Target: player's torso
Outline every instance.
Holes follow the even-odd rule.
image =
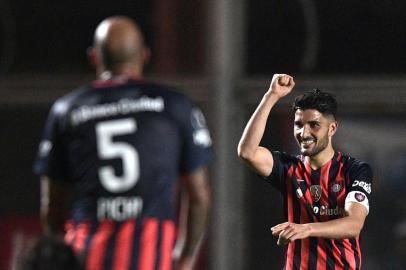
[[[318,170],[311,169],[310,165],[298,160],[297,166],[292,166],[288,174],[289,179],[287,189],[288,217],[290,221],[299,223],[325,221],[345,216],[344,205],[349,183],[346,174],[346,159],[341,153],[337,153],[334,158]]]
[[[89,89],[80,95],[72,104],[64,123],[66,126],[63,138],[67,153],[67,165],[71,174],[70,178],[76,181],[74,187],[76,196],[74,204],[73,218],[77,220],[90,219],[122,221],[143,215],[163,219],[172,218],[173,194],[174,186],[177,180],[181,142],[180,135],[176,121],[172,117],[170,107],[174,105],[171,99],[171,95],[153,85],[139,84],[126,84],[119,87],[99,87],[95,89]]]

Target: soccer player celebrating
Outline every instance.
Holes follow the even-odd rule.
[[[143,35],[135,22],[128,17],[117,16],[106,19],[99,24],[94,34],[94,46],[90,52],[90,57],[95,66],[98,80],[80,88],[56,101],[52,108],[47,120],[42,141],[39,148],[39,155],[34,167],[36,173],[41,175],[42,188],[41,211],[45,232],[53,234],[64,233],[66,241],[83,260],[85,269],[146,270],[170,270],[175,263],[176,270],[191,270],[193,266],[208,221],[210,200],[207,166],[211,156],[211,139],[203,115],[199,109],[183,95],[166,86],[146,82],[143,78],[143,67],[149,57],[149,50],[145,47]],[[172,259],[175,243],[179,236],[176,213],[178,182],[180,177],[189,196],[187,224],[182,248],[178,258]]]
[[[238,155],[245,163],[282,193],[284,200],[284,213],[287,221],[272,227],[272,234],[278,237],[278,245],[288,244],[285,266],[285,270],[298,269],[320,270],[331,269],[361,269],[361,252],[359,237],[369,210],[369,199],[371,191],[372,172],[370,166],[366,163],[334,150],[332,140],[338,126],[336,119],[337,103],[333,96],[317,89],[296,97],[293,105],[294,119],[294,136],[299,146],[301,154],[296,156],[277,151],[271,151],[259,145],[263,136],[269,114],[275,104],[282,98],[291,92],[295,84],[293,77],[285,74],[275,74],[272,79],[271,85],[247,124],[238,146]]]

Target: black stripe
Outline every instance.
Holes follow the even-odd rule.
[[[334,270],[335,268],[335,264],[332,247],[332,240],[328,239],[324,239],[326,248],[326,270]]]
[[[321,177],[320,173],[320,169],[318,170],[312,170],[311,173],[311,184],[314,185],[319,185],[320,187],[320,177]],[[313,215],[316,219],[317,222],[321,222],[320,215],[320,204],[321,198],[319,201],[315,202],[313,202],[313,207],[316,206],[318,207],[319,211],[318,213]]]
[[[99,224],[98,222],[94,221],[89,224],[90,228],[87,236],[85,242],[83,251],[81,255],[80,256],[80,260],[82,261],[83,265],[85,265],[87,256],[88,256],[90,245],[91,242],[98,228]],[[75,226],[77,226],[76,224]]]
[[[353,238],[349,239],[349,240],[351,244],[352,250],[354,255],[356,267],[356,270],[360,270],[360,259],[357,249],[357,240],[356,242],[355,238]]]
[[[300,208],[300,204],[296,195],[297,184],[295,171],[296,169],[294,166],[293,170],[294,169],[292,176],[291,186],[292,190],[291,189],[292,194],[293,210],[294,211],[293,215],[294,219],[294,223],[300,224],[301,213]],[[300,240],[296,240],[295,243],[294,254],[293,269],[300,269],[301,259],[301,245],[302,241]]]
[[[159,270],[160,263],[161,257],[161,249],[162,241],[163,231],[162,233],[163,227],[163,223],[162,220],[159,221],[158,234],[156,249],[155,269],[155,270]]]
[[[317,247],[319,246],[318,242],[318,238],[311,238],[309,248],[310,246],[309,263],[309,269],[315,269],[317,268],[318,256],[318,252]],[[320,185],[320,174],[321,170],[317,170],[312,170],[311,173],[311,184],[314,185]],[[319,210],[319,212],[317,213],[312,216],[316,217],[316,222],[321,222],[320,216],[320,204],[321,198],[318,202],[313,202],[313,206],[317,206]]]
[[[344,246],[343,244],[343,240],[333,240],[338,248],[340,252],[340,258],[342,263],[344,267],[344,270],[349,270],[349,264],[346,257],[345,252]]]
[[[104,259],[103,269],[106,270],[112,269],[113,263],[113,259],[117,233],[122,224],[123,223],[118,223],[114,222],[113,224],[115,225],[114,228],[113,232],[109,237],[106,248],[104,256],[105,261]]]
[[[308,265],[308,269],[316,269],[317,267],[317,263],[318,257],[317,259],[318,252],[317,254],[318,239],[314,237],[310,237],[309,240],[309,256]]]
[[[328,199],[330,208],[332,208],[336,207],[337,203],[337,194],[340,194],[337,192],[333,192],[331,189],[333,184],[334,184],[337,177],[340,163],[338,162],[336,156],[335,158],[333,158],[328,174],[329,176],[328,183],[328,187],[326,188],[329,188],[328,193]],[[345,187],[340,187],[343,188]]]
[[[134,270],[138,269],[139,256],[140,248],[140,241],[142,229],[143,223],[142,225],[143,219],[141,218],[137,218],[135,224],[134,236],[133,241],[133,247],[132,254],[131,258],[130,269]]]
[[[332,162],[329,173],[329,184],[331,189],[332,185],[335,181],[339,173],[339,169],[341,164],[342,164],[342,159],[339,161],[337,158],[337,153],[336,155]],[[344,246],[342,240],[332,240],[332,243],[335,243],[340,252],[340,261],[343,266],[344,266],[344,270],[348,270],[349,268],[349,264],[346,257],[345,252]],[[329,192],[329,204],[332,208],[336,207],[338,203],[337,200],[337,195],[338,195],[340,191],[336,192],[336,193],[331,190]],[[341,190],[342,189],[346,188],[343,186],[341,186]],[[338,216],[336,217],[333,218],[342,218]],[[345,185],[344,181],[341,185]]]

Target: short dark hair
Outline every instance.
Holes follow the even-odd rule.
[[[333,116],[335,120],[336,118],[338,106],[336,99],[333,95],[327,92],[322,91],[317,88],[296,97],[294,102],[292,108],[294,112],[299,109],[303,110],[310,109],[314,109],[326,116]]]

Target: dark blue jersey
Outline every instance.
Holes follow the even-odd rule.
[[[180,175],[189,173],[208,163],[211,157],[211,141],[204,117],[200,110],[183,95],[164,86],[142,82],[113,80],[100,82],[81,88],[58,100],[53,106],[47,120],[42,141],[40,145],[38,158],[34,166],[34,173],[47,175],[54,181],[71,183],[74,190],[74,199],[72,209],[72,219],[67,236],[77,249],[85,254],[99,254],[87,262],[89,269],[100,267],[100,263],[113,265],[118,264],[132,265],[132,269],[138,269],[145,259],[136,259],[147,249],[157,249],[157,260],[170,259],[169,255],[160,254],[166,248],[169,253],[174,240],[175,200],[175,187]],[[132,246],[124,262],[115,260],[118,246]],[[143,245],[143,239],[151,239],[144,234],[156,234],[156,243]],[[151,264],[161,263],[151,259]],[[118,244],[122,240],[126,244]]]

